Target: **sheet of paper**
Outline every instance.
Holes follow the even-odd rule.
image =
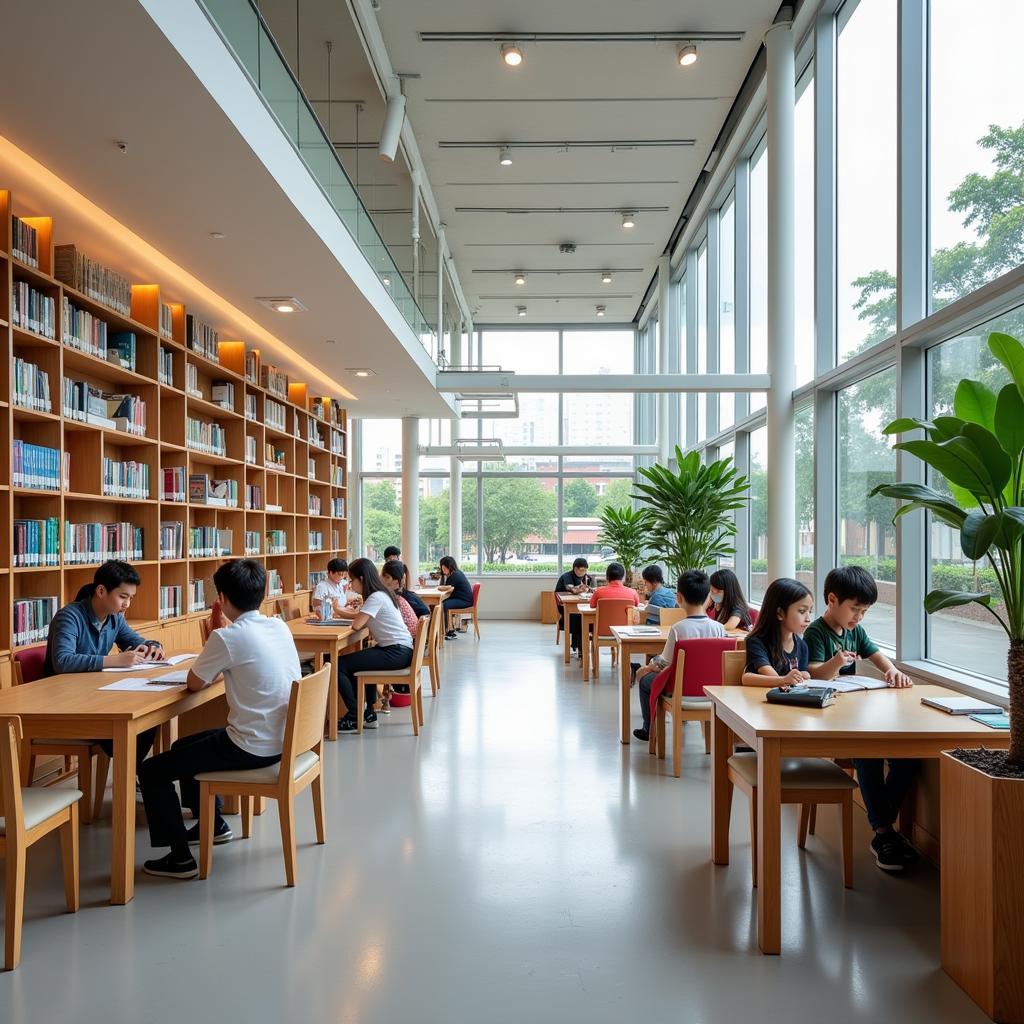
[[[855,674],[856,675],[838,676],[838,680],[845,680],[856,683],[861,688],[870,690],[879,689],[888,689],[888,683],[883,679],[871,676]],[[835,681],[831,681],[828,685],[835,685]]]
[[[634,626],[625,628],[621,631],[628,635],[637,637],[646,636],[656,637],[661,635],[661,631],[659,627],[653,626]]]
[[[173,665],[177,665],[196,657],[197,655],[193,653],[186,653],[173,656],[166,659],[166,664]]]
[[[859,682],[855,681],[850,677],[840,676],[834,679],[826,681],[822,681],[820,685],[831,687],[838,693],[844,693],[857,691],[865,689]]]
[[[173,683],[169,684],[155,684],[143,677],[128,677],[105,685],[99,688],[100,690],[147,692],[158,692],[176,689],[180,689],[184,687]]]
[[[183,669],[178,671],[162,674],[160,676],[152,677],[156,680],[160,680],[161,683],[174,684],[182,684],[186,682],[189,670]]]

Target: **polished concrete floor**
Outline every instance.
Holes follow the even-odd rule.
[[[426,730],[415,741],[406,711],[395,711],[376,733],[342,737],[327,750],[328,844],[315,847],[309,804],[299,804],[299,885],[285,889],[275,810],[257,820],[254,839],[217,847],[210,880],[179,882],[138,876],[135,900],[127,907],[108,906],[109,827],[106,821],[83,829],[82,910],[64,915],[56,841],[43,841],[30,862],[23,964],[14,974],[0,975],[0,1020],[8,1024],[210,1021],[417,1024],[646,1021],[714,1024],[744,1021],[915,1022],[968,1024],[986,1019],[939,969],[938,875],[927,866],[902,879],[883,875],[868,856],[866,822],[857,814],[855,890],[841,887],[835,814],[823,808],[819,836],[799,855],[791,816],[785,830],[783,956],[767,958],[756,951],[745,800],[735,800],[732,866],[716,868],[709,861],[708,762],[696,727],[690,725],[681,780],[665,774],[639,743],[623,749],[617,741],[616,688],[607,658],[597,686],[582,684],[576,665],[564,667],[549,626],[487,622],[481,644],[463,635],[444,652],[444,688],[436,700],[426,696]],[[139,832],[138,863],[150,855],[145,829]]]

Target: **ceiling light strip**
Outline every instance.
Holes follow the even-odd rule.
[[[691,147],[695,145],[696,140],[691,138],[681,139],[638,139],[574,140],[554,140],[506,141],[442,140],[438,142],[438,148],[463,150],[480,149],[496,149],[500,151],[507,148],[522,149],[567,149],[620,148],[626,149]]]
[[[524,31],[508,32],[473,31],[420,31],[419,40],[426,42],[478,43],[502,43],[543,42],[567,43],[576,42],[586,43],[715,42],[740,42],[746,37],[746,32],[730,30],[704,31],[681,30],[677,31],[555,31],[533,32]]]
[[[619,214],[623,213],[622,207],[466,207],[460,206],[455,208],[455,212],[462,213],[550,214],[604,214],[608,213]],[[638,206],[629,208],[629,213],[667,212],[670,208],[666,206]]]

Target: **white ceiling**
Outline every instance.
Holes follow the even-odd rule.
[[[0,186],[14,189],[17,214],[54,215],[56,242],[72,242],[137,281],[157,281],[170,300],[183,301],[229,336],[260,343],[266,360],[299,367],[295,376],[312,381],[314,374],[340,383],[356,397],[349,410],[359,416],[444,415],[449,409],[397,339],[136,0],[104,0],[102,19],[91,3],[63,2],[6,4],[4,29],[7,40],[46,40],[44,61],[35,45],[10,46],[0,67],[0,93],[8,98],[0,124],[1,135],[118,221],[115,225],[88,214],[87,206],[10,153],[0,161]],[[286,319],[254,301],[260,295],[296,295],[309,311]],[[347,368],[373,366],[378,375],[365,380],[353,378]],[[132,242],[122,225],[160,252]],[[160,263],[159,253],[174,262],[184,275]],[[127,154],[118,152],[116,140],[128,142]],[[218,302],[201,286],[206,286],[227,302]],[[225,239],[213,241],[210,231],[224,232]]]
[[[476,323],[518,322],[516,305],[527,305],[526,323],[590,322],[598,303],[607,305],[606,321],[632,321],[680,213],[778,7],[778,0],[649,0],[599,4],[586,0],[519,0],[514,4],[492,0],[380,0],[377,17],[394,69],[423,76],[407,83],[408,113],[441,211],[457,270]],[[501,61],[497,42],[423,42],[420,32],[686,31],[743,31],[742,41],[699,43],[699,61],[688,69],[677,66],[675,43],[523,43],[525,60],[518,69],[508,69]],[[695,146],[671,148],[538,150],[516,149],[518,141],[654,140],[695,139]],[[508,142],[515,162],[500,168],[497,149],[441,149],[439,142]],[[610,208],[615,212],[507,214],[506,208]],[[635,229],[624,231],[618,211],[659,206],[659,212],[638,213]],[[517,288],[512,278],[516,269],[527,271],[527,285]],[[575,255],[559,254],[561,242],[575,242]],[[598,273],[611,269],[613,282],[603,286]],[[590,273],[540,274],[565,269]]]

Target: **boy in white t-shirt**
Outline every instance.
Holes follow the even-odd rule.
[[[343,606],[348,598],[347,584],[348,580],[348,563],[344,559],[334,558],[327,563],[327,577],[319,582],[315,587],[311,600],[311,610],[317,618],[332,618],[335,612],[336,602]],[[328,614],[324,614],[324,604],[326,604]]]
[[[169,751],[146,760],[138,773],[153,847],[170,846],[170,854],[144,863],[144,870],[151,875],[192,879],[199,871],[189,847],[199,843],[199,785],[194,777],[202,772],[258,769],[280,762],[292,681],[302,676],[293,636],[281,619],[264,616],[258,610],[266,591],[266,573],[261,563],[247,558],[225,562],[212,577],[228,626],[214,630],[188,674],[186,684],[190,691],[199,691],[223,674],[228,708],[228,727],[199,733],[177,740]],[[221,816],[219,797],[213,842],[224,843],[234,838],[230,828]],[[180,806],[190,807],[197,824],[186,830]],[[181,805],[174,790],[174,781],[180,782]]]
[[[641,741],[649,741],[650,719],[650,700],[652,685],[658,674],[672,664],[676,642],[687,639],[724,637],[726,633],[722,625],[706,615],[705,609],[710,591],[710,581],[708,575],[700,570],[687,570],[679,576],[677,583],[677,604],[686,611],[686,617],[675,623],[669,630],[665,646],[661,654],[652,659],[637,675],[638,691],[643,719],[643,728],[634,730],[634,736]]]

